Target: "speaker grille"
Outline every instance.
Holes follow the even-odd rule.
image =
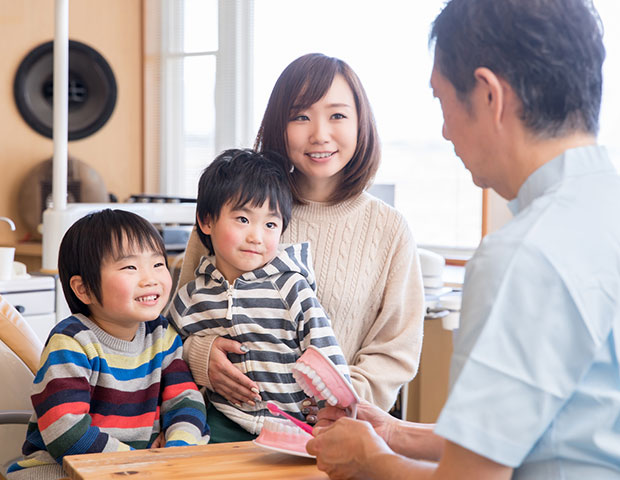
[[[113,113],[117,96],[117,87],[113,71],[106,60],[93,48],[81,42],[69,40],[69,101],[68,140],[77,140],[93,134],[105,124]],[[14,83],[14,96],[19,112],[29,126],[39,133],[49,138],[53,137],[53,42],[49,41],[36,47],[28,53],[18,68]]]

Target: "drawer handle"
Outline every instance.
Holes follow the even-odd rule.
[[[20,305],[16,305],[14,308],[21,314],[23,314],[25,311],[26,310],[24,306]]]

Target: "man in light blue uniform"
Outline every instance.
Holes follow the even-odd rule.
[[[513,478],[568,479],[593,479],[620,478],[620,256],[620,180],[602,147],[592,145],[570,149],[539,168],[529,176],[509,205],[516,218],[501,230],[487,237],[468,265],[463,300],[461,329],[455,338],[451,377],[452,388],[435,430],[436,434],[497,462],[517,468]]]
[[[444,113],[443,132],[479,186],[492,188],[509,201],[514,219],[497,232],[486,237],[467,267],[459,333],[455,336],[450,395],[433,432],[431,427],[392,419],[368,404],[361,404],[358,417],[371,423],[342,418],[342,412],[328,408],[319,413],[320,425],[326,425],[308,445],[308,451],[318,456],[318,466],[333,478],[432,478],[605,480],[620,477],[620,178],[603,148],[596,144],[602,85],[602,64],[605,56],[599,19],[589,0],[451,0],[436,19],[431,35],[435,42],[435,63],[430,83]],[[412,459],[435,460],[431,464]]]

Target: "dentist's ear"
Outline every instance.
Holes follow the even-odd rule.
[[[75,275],[70,278],[70,286],[74,293],[78,298],[81,302],[87,305],[93,303],[90,295],[81,277],[82,276]]]
[[[493,119],[496,123],[501,123],[505,107],[505,85],[501,78],[496,75],[493,71],[485,67],[479,67],[474,72],[474,76],[482,88],[482,92],[485,96],[485,103],[488,108],[490,108]]]

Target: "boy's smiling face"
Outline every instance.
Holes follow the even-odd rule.
[[[269,205],[269,201],[265,201],[260,207],[253,206],[249,204],[235,208],[229,203],[224,205],[217,220],[206,219],[198,222],[203,233],[210,235],[216,260],[216,266],[230,284],[242,274],[262,267],[269,262],[276,256],[282,230],[282,219],[280,213],[272,210]]]
[[[123,253],[117,258],[110,256],[106,257],[101,266],[101,304],[94,296],[85,292],[79,276],[72,277],[71,286],[81,300],[89,306],[91,313],[90,318],[109,334],[124,340],[132,340],[140,323],[152,320],[158,317],[165,306],[170,294],[172,280],[164,258],[160,253],[149,250],[131,249],[124,245],[119,251]]]

